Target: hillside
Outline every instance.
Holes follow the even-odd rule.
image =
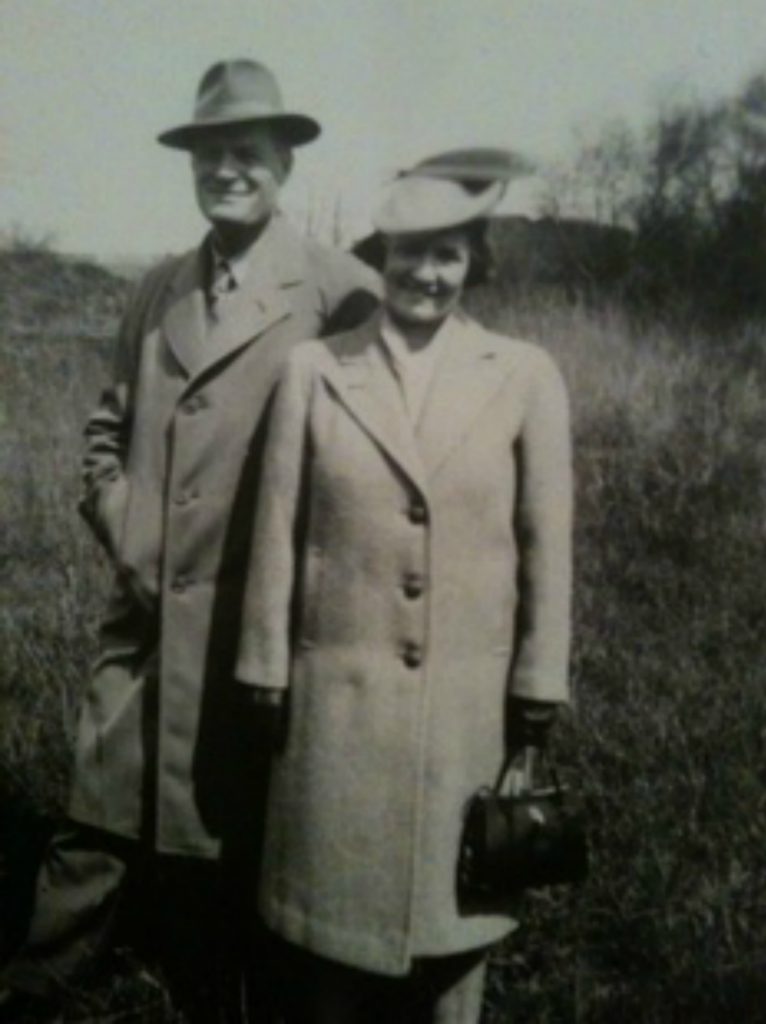
[[[495,280],[502,287],[523,295],[534,293],[557,293],[571,297],[579,293],[594,297],[614,294],[625,282],[629,274],[633,237],[629,231],[584,220],[544,218],[534,219],[525,216],[509,215],[495,217],[490,221],[489,238],[495,264]],[[352,250],[371,264],[380,266],[382,261],[382,241],[374,232],[356,242]]]
[[[58,335],[75,334],[86,337],[101,337],[112,333],[127,296],[129,286],[126,280],[95,264],[82,259],[65,258],[42,247],[13,246],[0,251],[0,331],[22,337],[35,337],[41,333]]]

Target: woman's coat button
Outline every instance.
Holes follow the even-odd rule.
[[[405,596],[409,599],[415,599],[421,597],[424,591],[424,581],[421,575],[413,572],[406,575],[403,582],[402,588]]]
[[[423,657],[422,650],[418,644],[414,642],[408,642],[404,647],[402,654],[402,659],[405,665],[409,668],[418,668],[422,663]]]

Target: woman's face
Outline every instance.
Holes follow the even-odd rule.
[[[394,318],[408,324],[419,326],[434,325],[443,320],[459,303],[468,272],[471,258],[469,241],[465,230],[455,229],[446,231],[387,236],[385,261],[383,271],[386,308]]]

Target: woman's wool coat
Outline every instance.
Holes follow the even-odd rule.
[[[456,860],[464,806],[473,791],[494,779],[504,755],[504,719],[507,694],[550,701],[566,700],[570,593],[571,477],[567,401],[560,375],[548,355],[537,346],[490,333],[459,313],[442,326],[442,350],[420,420],[414,429],[379,341],[378,320],[329,341],[297,346],[285,367],[269,428],[236,675],[244,683],[288,691],[284,748],[275,757],[269,801],[260,904],[267,924],[287,939],[323,956],[392,976],[406,972],[413,956],[449,954],[495,941],[512,926],[507,916],[460,916],[455,897]]]
[[[294,343],[327,331],[343,316],[358,324],[357,304],[368,311],[376,304],[374,275],[356,259],[299,237],[281,215],[275,215],[252,249],[245,281],[226,300],[214,322],[205,310],[210,244],[160,266],[143,281],[125,317],[117,348],[113,381],[88,424],[82,510],[116,564],[116,581],[101,633],[99,658],[86,693],[79,726],[70,813],[75,820],[128,837],[139,837],[162,852],[208,857],[217,855],[223,829],[237,827],[242,773],[230,692],[259,465],[259,424],[283,361]]]

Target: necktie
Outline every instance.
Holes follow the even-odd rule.
[[[220,257],[216,257],[213,272],[213,278],[209,290],[209,298],[210,312],[214,317],[219,313],[221,303],[236,289],[237,283],[228,261]]]

